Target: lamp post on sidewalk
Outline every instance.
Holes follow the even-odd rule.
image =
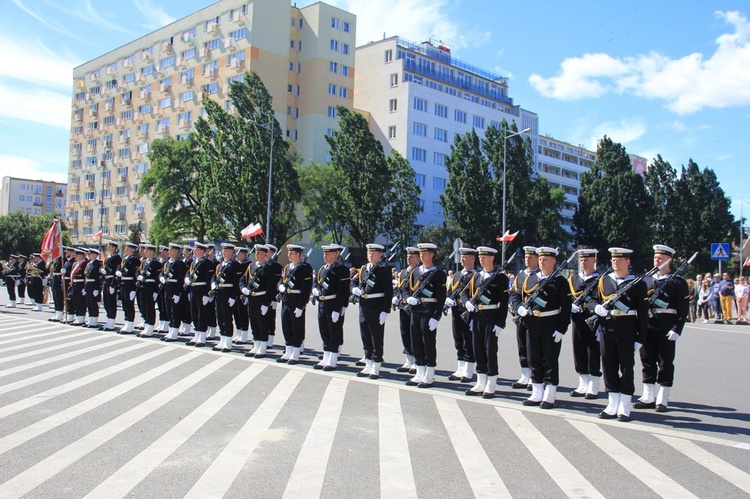
[[[508,129],[504,127],[503,168],[503,195],[502,218],[502,236],[501,265],[505,263],[506,245],[505,237],[506,227],[506,222],[507,188],[506,184],[507,172],[507,139],[530,132],[532,128],[527,128],[521,131],[510,134],[507,133]]]
[[[265,231],[267,244],[271,242],[271,214],[272,192],[273,155],[274,147],[274,125],[275,119],[272,114],[271,120],[265,123],[260,123],[250,118],[245,118],[247,121],[264,128],[270,129],[270,151],[269,156],[268,179],[267,204],[266,223]]]

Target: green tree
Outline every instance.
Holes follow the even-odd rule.
[[[144,235],[141,220],[136,223],[131,224],[128,226],[129,232],[129,236],[128,241],[132,243],[139,244],[143,241],[143,237]]]
[[[384,233],[390,240],[399,242],[402,249],[413,242],[416,235],[416,221],[419,210],[418,200],[421,194],[421,190],[414,180],[415,174],[414,170],[406,159],[394,149],[386,160],[391,186],[386,194],[385,213],[386,220]]]
[[[10,254],[23,254],[27,256],[31,253],[40,252],[43,238],[51,226],[55,216],[50,214],[33,217],[29,214],[18,211],[0,217],[0,258],[7,259]],[[70,244],[70,240],[65,224],[61,220],[61,229],[63,233],[63,244]]]
[[[631,261],[635,271],[639,271],[647,267],[651,268],[651,248],[653,239],[652,218],[652,201],[646,189],[643,179],[632,171],[630,160],[623,146],[604,135],[597,148],[597,160],[590,170],[581,175],[581,186],[578,209],[574,215],[574,232],[577,244],[595,248],[605,255],[608,247],[615,246],[630,248],[635,252]]]
[[[345,209],[342,194],[347,188],[347,184],[342,172],[330,164],[314,164],[299,168],[300,184],[302,188],[302,200],[301,204],[305,215],[305,223],[311,228],[311,240],[316,243],[342,243],[346,227],[342,214]]]
[[[677,180],[676,171],[668,162],[662,159],[661,154],[657,156],[649,166],[644,177],[645,184],[653,203],[652,215],[654,235],[654,239],[657,243],[678,246],[678,242],[683,223],[676,211],[678,201],[676,197],[675,184]]]

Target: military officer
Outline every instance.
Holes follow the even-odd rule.
[[[343,343],[343,309],[347,306],[349,299],[349,288],[350,282],[348,269],[339,260],[339,256],[344,248],[338,244],[322,245],[324,264],[317,272],[312,290],[312,294],[319,303],[318,308],[318,324],[323,346],[324,355],[322,360],[313,367],[317,369],[331,371],[336,369],[340,347]]]
[[[30,261],[27,266],[28,294],[32,302],[36,307],[36,311],[42,311],[44,299],[44,288],[47,282],[47,266],[39,253],[32,253]]]
[[[603,319],[599,321],[603,371],[605,386],[608,393],[608,405],[598,416],[603,419],[617,419],[624,422],[630,421],[631,401],[634,390],[634,355],[646,340],[648,322],[647,285],[642,281],[632,286],[614,305],[612,310],[601,304],[615,297],[619,288],[626,286],[635,278],[630,272],[629,268],[632,252],[629,248],[613,247],[609,248],[613,270],[599,280],[598,286],[600,303],[594,307],[595,313]]]
[[[16,290],[20,276],[18,264],[18,255],[11,254],[8,262],[3,271],[3,275],[7,292],[9,296],[9,303],[6,308],[16,308]]]
[[[170,243],[169,248],[169,254],[162,273],[165,282],[163,283],[164,305],[168,308],[169,324],[168,334],[162,337],[162,341],[170,342],[177,341],[183,315],[184,283],[187,271],[187,266],[180,256],[181,249],[181,245],[174,243]]]
[[[157,332],[168,333],[168,329],[170,321],[170,316],[171,308],[166,302],[167,299],[164,288],[164,283],[162,282],[162,278],[166,279],[165,276],[165,268],[169,258],[169,247],[164,245],[160,245],[158,260],[161,265],[161,273],[158,278],[157,290],[158,321],[159,319],[158,327],[154,328]]]
[[[599,273],[596,269],[598,249],[578,249],[579,272],[571,275],[568,279],[569,290],[574,301],[571,307],[571,318],[572,322],[574,365],[579,378],[579,383],[577,388],[571,392],[571,397],[584,397],[589,400],[598,398],[601,376],[601,367],[600,346],[595,333],[586,321],[591,317],[592,312],[588,306],[596,301],[596,287],[598,283]]]
[[[277,247],[272,244],[267,244],[269,249],[268,262],[272,274],[276,280],[276,287],[280,282],[282,277],[283,267],[278,261],[277,253],[278,251]],[[269,348],[273,347],[275,339],[276,319],[279,302],[274,298],[271,302],[271,308],[268,319],[269,331],[267,346]]]
[[[454,344],[457,355],[457,370],[447,378],[452,381],[459,380],[468,384],[473,378],[476,364],[474,352],[472,333],[466,320],[462,318],[466,311],[460,296],[474,276],[476,268],[477,250],[467,247],[461,247],[459,251],[462,269],[458,271],[448,283],[447,296],[445,304],[446,308],[450,308],[452,312],[451,322]]]
[[[398,273],[396,281],[396,286],[392,300],[393,305],[398,309],[400,331],[403,348],[402,352],[406,357],[405,363],[395,371],[402,373],[416,372],[416,362],[412,351],[410,325],[411,317],[409,313],[405,308],[406,303],[406,299],[409,295],[409,281],[411,274],[419,263],[419,249],[416,247],[406,247],[406,266]]]
[[[248,341],[248,332],[250,328],[249,317],[249,298],[243,294],[239,294],[237,303],[234,308],[234,319],[236,331],[233,341],[238,344],[246,344]],[[235,259],[239,267],[240,277],[244,276],[251,262],[248,258],[248,248],[244,247],[236,247],[235,252],[236,254]]]
[[[418,247],[421,264],[412,272],[409,285],[410,294],[406,301],[410,308],[411,317],[410,328],[413,349],[416,361],[417,369],[416,375],[406,382],[407,385],[428,388],[433,386],[437,356],[436,339],[438,323],[442,315],[446,297],[446,275],[443,269],[438,268],[434,263],[437,246],[432,243],[419,243]]]
[[[28,257],[22,254],[18,254],[18,270],[19,274],[18,287],[17,294],[18,292],[18,303],[22,305],[31,305],[30,297],[28,299],[26,292],[27,284],[26,273],[27,263]]]
[[[136,287],[136,280],[139,274],[140,259],[137,255],[138,245],[134,243],[128,242],[124,246],[124,250],[125,256],[122,261],[119,269],[115,274],[119,283],[123,313],[124,313],[124,327],[118,330],[118,334],[134,334]]]
[[[463,303],[471,329],[474,355],[476,355],[477,383],[465,393],[469,396],[483,396],[483,398],[493,398],[495,393],[498,373],[498,336],[505,327],[509,297],[509,279],[494,263],[497,250],[491,247],[481,246],[476,249],[481,267],[480,271],[472,273],[459,298]]]
[[[240,280],[240,288],[243,295],[248,301],[249,315],[253,338],[253,348],[244,354],[248,357],[264,358],[266,354],[271,318],[271,304],[275,299],[277,291],[277,280],[273,269],[269,264],[269,249],[267,245],[254,244],[254,252],[256,261],[247,267],[245,273]]]
[[[117,243],[110,241],[107,245],[107,255],[101,270],[103,279],[102,288],[102,299],[107,319],[106,324],[99,328],[104,331],[114,331],[117,312],[118,288],[118,280],[116,274],[122,264],[122,260]]]
[[[67,259],[71,257],[73,253],[70,248],[63,246],[63,254],[59,257],[51,262],[49,268],[49,275],[51,291],[55,310],[53,317],[49,318],[48,321],[53,322],[61,322],[64,320],[65,300],[65,296],[63,290],[63,275],[62,271]]]
[[[205,244],[197,242],[194,245],[194,254],[195,258],[190,267],[185,282],[190,291],[191,311],[191,316],[193,320],[194,338],[186,344],[193,345],[197,347],[205,347],[208,324],[208,319],[209,309],[213,307],[213,298],[209,296],[210,283],[215,268],[212,262],[207,259],[206,254],[209,247]]]
[[[86,257],[88,250],[84,248],[77,248],[75,251],[75,263],[71,271],[71,281],[70,294],[75,320],[68,323],[75,326],[81,326],[84,324],[86,312],[85,289],[85,270],[88,264],[88,260]]]
[[[509,302],[516,324],[516,336],[519,362],[521,367],[521,375],[517,381],[513,383],[512,389],[525,389],[530,388],[531,380],[531,374],[528,362],[527,345],[527,329],[523,322],[518,318],[517,309],[536,288],[538,281],[537,275],[539,270],[538,261],[537,248],[533,246],[524,246],[524,263],[526,268],[518,272],[509,295]]]
[[[144,260],[141,266],[141,272],[137,279],[140,285],[142,312],[144,316],[145,327],[138,337],[149,337],[153,335],[155,331],[156,319],[156,301],[158,297],[158,277],[162,270],[162,264],[155,256],[156,246],[151,244],[144,244]]]
[[[72,303],[71,284],[71,277],[72,271],[76,263],[75,252],[75,248],[69,247],[64,247],[66,254],[66,259],[61,271],[62,275],[64,299],[65,303],[64,308],[64,314],[63,321],[68,323],[68,315],[72,314],[74,310]]]
[[[100,258],[100,250],[93,248],[89,248],[88,253],[88,257],[89,261],[84,272],[85,277],[84,290],[84,294],[89,318],[87,323],[81,327],[99,328],[98,322],[100,294],[102,285],[102,262]]]
[[[298,364],[301,346],[305,338],[305,309],[309,300],[312,287],[312,267],[304,260],[302,253],[305,247],[290,243],[287,247],[287,253],[290,263],[284,267],[281,280],[278,289],[281,295],[281,323],[286,345],[285,352],[277,361],[292,364]]]
[[[225,242],[222,246],[222,262],[216,266],[215,273],[212,279],[211,289],[216,300],[217,320],[219,328],[220,340],[218,344],[211,349],[215,351],[231,352],[232,346],[231,340],[234,333],[233,322],[235,310],[239,296],[239,281],[242,275],[242,268],[235,258],[235,245]]]
[[[206,308],[207,315],[206,320],[208,325],[206,335],[206,339],[214,339],[218,337],[217,328],[218,323],[217,318],[217,304],[212,295],[209,295],[209,300],[210,306]],[[219,263],[216,254],[215,246],[210,244],[206,254],[206,258],[211,266],[211,275],[213,276]]]
[[[190,289],[188,285],[184,285],[180,302],[182,306],[182,325],[178,334],[183,335],[187,335],[191,334],[192,322],[190,293]],[[193,248],[186,244],[182,249],[182,259],[188,272],[193,262]]]
[[[674,363],[676,342],[680,338],[689,313],[689,293],[688,284],[682,276],[673,274],[671,261],[675,253],[674,249],[665,245],[658,244],[653,246],[654,254],[654,267],[659,266],[667,261],[671,262],[660,269],[654,277],[645,281],[649,289],[651,307],[648,329],[643,346],[640,350],[642,368],[644,392],[634,405],[635,409],[654,409],[658,412],[666,412],[668,405],[669,393],[674,381]],[[655,390],[655,383],[659,383],[659,391]]]
[[[539,271],[537,275],[539,286],[544,286],[536,301],[527,306],[523,304],[518,307],[518,314],[527,327],[527,353],[532,382],[532,395],[524,401],[524,405],[537,405],[544,409],[554,408],[557,387],[559,383],[559,356],[561,349],[561,341],[570,323],[571,302],[567,280],[561,275],[552,277],[555,267],[558,250],[550,247],[539,247],[537,250]]]

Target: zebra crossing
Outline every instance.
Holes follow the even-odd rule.
[[[348,373],[313,371],[309,365],[279,366],[271,359],[255,360],[141,338],[125,337],[0,314],[0,463],[0,498],[31,497],[345,497],[503,497],[536,496],[599,497],[623,496],[738,497],[750,494],[750,446],[727,438],[643,425],[601,421],[590,415],[527,408],[499,397],[489,401],[469,399],[446,389],[420,390],[386,379],[375,381],[357,378]]]

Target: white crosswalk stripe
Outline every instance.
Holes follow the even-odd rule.
[[[406,427],[403,418],[399,390],[393,388],[379,387],[379,437],[381,497],[389,497],[412,498],[417,496],[412,467],[409,452]]]
[[[3,352],[9,352],[28,349],[31,346],[38,344],[61,343],[67,341],[65,337],[60,335],[58,331],[53,331],[46,333],[36,334],[45,331],[55,328],[55,326],[50,326],[38,329],[34,331],[34,334],[27,334],[26,337],[16,338],[12,340],[8,340],[7,343],[20,343],[13,346],[2,346]],[[77,337],[86,337],[90,338],[94,334],[89,334],[85,335],[80,335]]]

